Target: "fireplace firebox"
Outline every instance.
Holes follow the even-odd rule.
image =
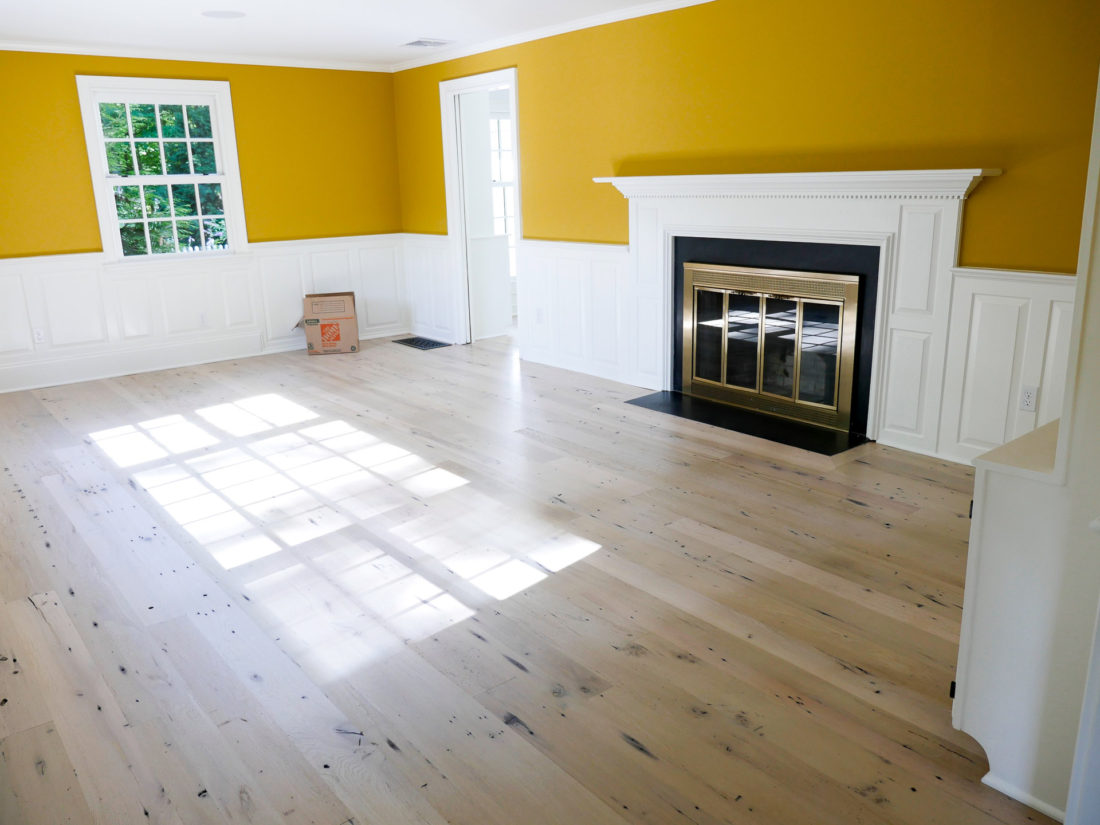
[[[852,275],[743,267],[688,262],[683,265],[682,380],[684,393],[843,432],[850,430],[858,313],[859,277]]]

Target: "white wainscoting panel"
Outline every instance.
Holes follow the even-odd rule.
[[[304,334],[295,327],[301,316],[303,293],[319,291],[355,291],[361,339],[406,333],[408,329],[403,264],[404,239],[399,234],[253,244],[239,254],[213,257],[106,262],[101,253],[0,260],[0,392],[261,354],[275,351],[304,349]]]
[[[518,320],[521,355],[523,359],[621,381],[628,375],[625,318],[636,297],[627,294],[625,288],[630,254],[625,246],[535,241],[524,240],[518,246]]]
[[[46,273],[40,282],[48,328],[47,340],[54,346],[61,346],[102,342],[106,340],[106,333],[100,272],[90,268],[73,269]]]
[[[923,379],[927,372],[929,334],[917,331],[903,330],[892,330],[889,338],[888,375],[885,404],[884,428],[906,434],[911,433],[918,436],[926,429],[922,419],[923,407],[921,401],[925,394]]]
[[[458,309],[462,297],[458,291],[459,278],[455,270],[455,255],[449,236],[406,234],[403,238],[403,268],[409,318],[409,327],[414,334],[448,343],[458,343],[462,338],[458,323]]]
[[[365,328],[369,330],[391,328],[403,331],[407,326],[405,297],[399,274],[399,261],[400,249],[396,246],[359,249],[359,270],[365,274],[361,284],[361,291],[357,296],[357,311]]]
[[[953,271],[952,295],[938,456],[964,462],[1059,417],[1065,388],[1075,280],[1072,276],[958,268]],[[1020,399],[1023,386],[1038,387],[1038,403],[1035,411],[1020,410]]]
[[[0,354],[22,353],[32,349],[32,336],[26,297],[22,280],[18,275],[2,275],[0,279]]]
[[[901,208],[901,228],[899,232],[898,273],[894,307],[895,311],[931,313],[933,309],[934,295],[936,284],[936,263],[935,252],[938,248],[938,233],[943,209],[937,208],[915,207],[906,205]]]

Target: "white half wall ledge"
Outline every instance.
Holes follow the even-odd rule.
[[[983,178],[1001,175],[1001,169],[955,169],[951,170],[917,170],[793,173],[602,177],[592,179],[597,183],[610,183],[627,198],[810,198],[965,199]]]

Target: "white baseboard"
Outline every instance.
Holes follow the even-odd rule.
[[[1065,822],[1066,812],[1054,806],[1039,799],[1027,792],[989,772],[982,780],[984,784],[1060,822]]]

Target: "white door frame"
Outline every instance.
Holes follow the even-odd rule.
[[[516,210],[515,229],[517,239],[522,238],[522,209],[517,94],[517,73],[515,67],[441,82],[440,89],[447,227],[454,278],[452,283],[454,328],[457,339],[454,343],[469,343],[472,339],[466,225],[463,204],[462,169],[459,132],[458,97],[466,92],[508,89],[512,116],[513,142],[516,174],[515,187]]]

